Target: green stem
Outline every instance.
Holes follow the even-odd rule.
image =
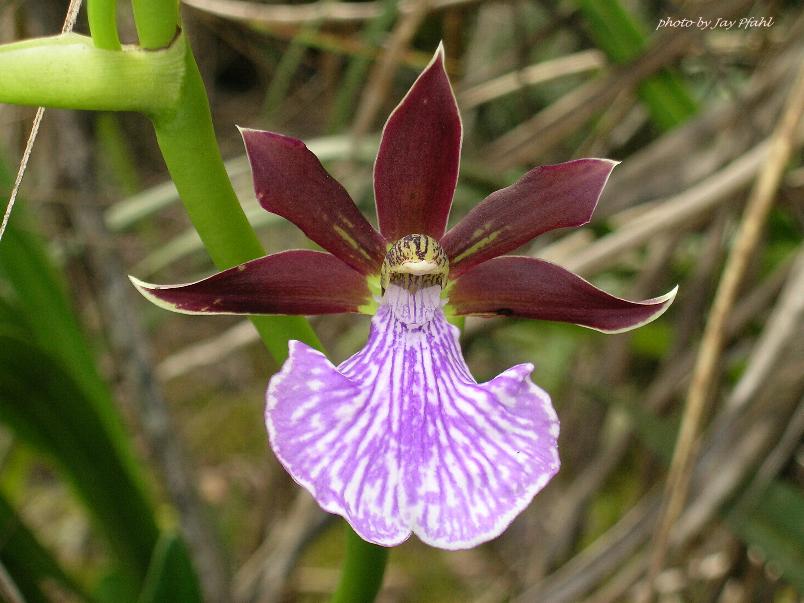
[[[157,117],[153,120],[159,144],[171,175],[193,224],[216,265],[223,269],[262,255],[263,251],[239,204],[223,165],[214,133],[207,99],[202,80],[189,46],[186,57],[186,70],[181,98],[177,110]],[[348,528],[346,553],[340,584],[334,597],[335,602],[361,603],[373,601],[381,585],[388,553],[387,549],[365,542]],[[287,340],[297,339],[319,349],[323,347],[307,321],[301,317],[254,316],[252,320],[268,350],[278,362],[287,357]]]
[[[118,34],[116,19],[116,0],[89,0],[87,7],[87,12],[90,31],[94,43],[97,48],[108,50],[120,50],[121,46]]]
[[[184,69],[185,41],[181,36],[166,49],[154,51],[131,48],[121,51],[108,50],[96,47],[91,38],[76,34],[66,34],[53,37],[33,39],[0,46],[0,103],[91,110],[136,111],[150,114],[168,109],[178,102]]]
[[[345,559],[339,583],[330,603],[371,603],[375,598],[381,587],[385,568],[389,552],[388,548],[368,543],[358,536],[351,528],[347,526]]]
[[[156,49],[168,46],[175,36],[179,23],[178,0],[132,0],[132,5],[136,27],[140,44],[144,49]]]
[[[155,116],[153,120],[158,142],[169,171],[191,220],[215,264],[220,268],[227,268],[264,255],[263,250],[240,205],[226,172],[219,152],[203,82],[188,45],[185,57],[185,74],[180,99],[175,110]],[[261,316],[251,318],[266,345],[275,360],[282,361],[287,355],[287,340],[292,339],[301,340],[318,349],[322,347],[314,332],[303,317]]]

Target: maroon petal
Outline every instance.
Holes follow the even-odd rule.
[[[302,315],[356,312],[370,301],[370,292],[365,277],[328,253],[306,250],[292,250],[274,254],[242,264],[191,284],[162,286],[145,283],[131,277],[132,282],[145,297],[155,304],[173,311],[188,314],[287,314]]]
[[[388,119],[385,125],[374,169],[374,189],[380,230],[387,240],[394,241],[408,234],[425,234],[437,239],[443,235],[457,181],[461,142],[461,121],[453,91],[445,70],[443,46],[439,46],[432,60]]]
[[[379,271],[385,252],[385,242],[360,212],[347,192],[323,167],[318,159],[300,140],[271,132],[247,129],[241,129],[252,170],[256,197],[264,208],[293,222],[313,241],[363,274],[369,274]]]
[[[457,276],[476,264],[516,249],[541,233],[558,228],[581,226],[589,221],[605,184],[616,162],[605,159],[581,159],[554,165],[538,167],[528,172],[514,184],[493,193],[475,207],[456,225],[447,232],[441,243],[450,259],[451,275]]]
[[[677,287],[661,297],[638,302],[621,299],[604,292],[580,277],[556,265],[539,259],[516,256],[506,256],[487,261],[467,271],[455,281],[449,292],[449,303],[458,315],[505,315],[573,323],[608,333],[622,332],[641,326],[657,318],[668,308],[676,295]]]

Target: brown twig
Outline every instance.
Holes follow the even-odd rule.
[[[726,500],[733,495],[755,463],[778,441],[777,435],[785,430],[801,399],[794,385],[801,381],[801,372],[793,362],[779,369],[782,378],[771,388],[766,390],[756,406],[761,409],[758,413],[742,417],[726,426],[721,440],[730,444],[726,446],[711,446],[695,461],[694,478],[700,493],[677,523],[683,527],[676,532],[669,544],[675,549],[685,546],[714,515]],[[526,603],[532,601],[548,601],[552,603],[572,603],[610,579],[612,572],[637,553],[636,567],[628,563],[623,574],[615,579],[624,591],[649,568],[647,556],[638,552],[649,539],[659,512],[661,500],[658,491],[647,494],[611,528],[585,549],[553,573],[512,600],[518,603]],[[712,467],[718,467],[718,479],[712,480]],[[613,600],[629,600],[621,595]]]
[[[352,136],[356,145],[372,126],[378,112],[381,108],[389,93],[393,77],[422,21],[426,16],[432,4],[431,0],[415,0],[409,3],[411,10],[402,14],[388,39],[386,50],[375,65],[369,77],[368,82],[360,101],[352,129]]]
[[[21,593],[3,564],[0,560],[0,595],[3,601],[8,601],[8,603],[25,603]]]
[[[484,153],[489,159],[491,169],[504,170],[523,163],[532,163],[583,125],[601,110],[606,107],[625,89],[635,89],[642,81],[668,65],[687,52],[699,34],[693,29],[673,30],[672,35],[659,36],[647,51],[632,63],[618,68],[606,75],[576,88],[528,120],[517,126],[490,144]],[[720,3],[717,8],[718,16],[734,14],[744,9],[749,3],[745,0],[736,0],[726,3]]]
[[[690,482],[690,471],[697,453],[699,432],[717,369],[725,336],[725,326],[753,251],[758,243],[786,164],[794,148],[797,128],[804,106],[804,65],[799,71],[780,120],[772,138],[767,158],[748,201],[734,245],[729,255],[702,339],[666,484],[665,493],[657,529],[653,538],[649,576],[652,591],[655,579],[664,564],[672,528],[683,508]]]
[[[37,137],[45,109],[44,107],[38,107],[36,111],[29,136],[24,150],[7,205],[3,213],[2,222],[0,222],[0,240],[1,240],[8,224],[16,199],[35,141]],[[81,6],[82,0],[71,0],[67,10],[67,13],[61,30],[62,34],[72,31],[74,26]]]
[[[740,158],[689,189],[673,197],[652,203],[652,207],[638,218],[630,220],[627,225],[593,243],[581,251],[564,258],[556,258],[552,247],[546,247],[538,253],[539,257],[560,263],[570,270],[582,274],[593,273],[611,265],[621,254],[646,242],[653,237],[672,229],[676,230],[691,226],[720,203],[735,200],[735,194],[747,186],[768,154],[767,143],[761,143]]]
[[[804,262],[804,248],[798,254],[789,280],[760,337],[751,354],[746,370],[732,392],[727,402],[727,407],[734,412],[745,406],[755,395],[767,378],[768,374],[788,348],[792,339],[800,335],[804,316]]]
[[[606,62],[604,55],[598,50],[593,49],[582,51],[532,65],[494,78],[472,86],[458,93],[458,101],[462,110],[467,111],[483,104],[520,90],[524,87],[540,84],[571,75],[598,70],[605,66]]]
[[[317,2],[302,4],[266,4],[241,0],[183,0],[183,3],[198,10],[224,18],[251,22],[266,26],[303,26],[310,23],[321,22],[327,24],[341,24],[360,23],[377,17],[383,10],[380,2]],[[432,10],[445,10],[480,3],[481,0],[433,0]],[[400,2],[399,10],[402,15],[417,10],[415,0]]]
[[[276,523],[260,546],[242,566],[235,577],[234,584],[234,600],[238,603],[271,603],[280,599],[285,583],[304,547],[334,516],[323,512],[313,498],[305,491],[300,491],[287,515]]]

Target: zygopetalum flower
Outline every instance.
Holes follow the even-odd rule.
[[[295,480],[309,490],[325,510],[342,515],[362,538],[381,545],[397,545],[414,533],[426,543],[449,549],[467,548],[498,536],[559,469],[557,441],[560,426],[548,395],[531,381],[532,363],[518,365],[479,385],[469,372],[458,343],[459,330],[447,321],[447,315],[502,315],[570,322],[608,333],[629,330],[657,318],[671,304],[676,290],[658,298],[634,303],[608,294],[561,267],[539,259],[506,255],[545,231],[588,223],[615,162],[603,159],[584,159],[532,169],[514,184],[490,195],[449,231],[445,231],[458,173],[462,123],[440,49],[386,122],[374,168],[374,187],[380,233],[363,217],[344,188],[332,178],[301,141],[268,131],[242,130],[258,199],[264,208],[291,221],[326,251],[290,250],[251,261],[189,285],[160,286],[134,281],[139,290],[156,304],[183,313],[264,314],[319,314],[359,312],[374,314],[367,346],[336,368],[321,352],[291,340],[287,362],[269,382],[265,418],[273,450]]]

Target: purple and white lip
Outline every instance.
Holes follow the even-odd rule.
[[[292,342],[289,357],[280,373],[271,380],[267,394],[266,423],[274,452],[294,479],[311,492],[325,510],[342,515],[363,539],[385,546],[400,544],[414,532],[422,541],[448,550],[472,547],[499,535],[558,470],[558,420],[548,395],[531,381],[532,364],[517,365],[487,383],[478,384],[471,375],[460,351],[458,329],[445,320],[439,287],[420,288],[413,293],[392,283],[386,290],[372,324],[366,347],[335,368],[323,354],[299,342]]]

